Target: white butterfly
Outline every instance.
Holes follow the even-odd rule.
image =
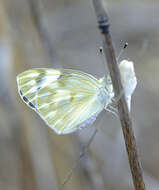
[[[21,97],[26,104],[38,113],[48,126],[52,128],[57,134],[66,134],[71,133],[77,130],[93,123],[100,112],[104,109],[109,110],[109,105],[111,105],[114,94],[111,80],[109,76],[106,76],[99,80],[89,74],[79,71],[68,69],[58,69],[40,68],[29,70],[18,75],[17,78],[18,90]],[[119,65],[122,81],[123,86],[125,91],[125,95],[128,103],[130,109],[131,96],[136,86],[137,82],[135,74],[134,69],[133,63],[125,60],[123,60]]]

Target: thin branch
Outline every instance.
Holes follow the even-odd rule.
[[[119,99],[118,110],[121,123],[127,151],[129,160],[130,167],[133,179],[135,189],[138,190],[144,190],[146,189],[143,178],[142,170],[138,155],[137,150],[136,142],[132,126],[132,122],[130,116],[127,104],[124,96],[123,94],[120,100]],[[104,37],[103,42],[103,47],[107,62],[110,74],[112,81],[115,94],[116,98],[123,90],[123,89],[121,81],[120,74],[116,59],[115,53],[112,44],[111,36],[109,30],[109,20],[107,14],[101,1],[102,0],[92,0],[96,14],[99,27],[100,30]]]

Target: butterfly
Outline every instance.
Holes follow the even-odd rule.
[[[38,113],[42,120],[58,134],[68,134],[92,124],[96,119],[96,118],[103,109],[111,111],[110,105],[112,104],[114,96],[113,88],[110,76],[108,75],[100,79],[98,79],[89,74],[80,71],[69,69],[38,68],[25,71],[17,76],[18,91],[23,101],[31,108]],[[128,105],[130,110],[131,95],[135,89],[137,83],[133,62],[123,60],[119,65],[122,83],[124,90],[125,95]]]

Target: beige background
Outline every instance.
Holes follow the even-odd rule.
[[[99,116],[93,126],[70,135],[62,136],[57,135],[45,125],[37,115],[22,102],[17,92],[16,79],[17,74],[27,69],[35,67],[69,68],[81,70],[90,73],[99,78],[106,73],[106,69],[103,63],[103,59],[99,54],[99,46],[101,46],[101,36],[96,25],[96,19],[92,5],[90,0],[18,0],[12,1],[8,0],[0,0],[0,117],[0,189],[7,190],[58,190],[60,185],[64,180],[70,169],[76,161],[87,142],[93,131],[94,127],[100,128],[98,133],[90,147],[88,152],[81,160],[74,172],[72,178],[65,187],[65,190],[69,190],[73,189],[80,190],[105,190],[132,190],[133,186],[122,134],[119,121],[109,113],[103,112]],[[120,59],[129,59],[134,61],[135,68],[138,81],[138,85],[132,99],[132,119],[143,168],[146,185],[149,190],[159,190],[159,71],[159,19],[159,2],[156,0],[146,1],[128,1],[124,0],[116,1],[106,0],[105,5],[110,18],[113,41],[117,56],[125,40],[130,44]]]

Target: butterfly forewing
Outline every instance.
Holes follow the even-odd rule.
[[[36,108],[35,102],[38,91],[42,88],[57,80],[57,79],[60,75],[60,70],[48,69],[38,68],[40,69],[34,69],[26,71],[18,75],[17,78],[18,90],[21,97],[26,104],[27,102],[27,105],[34,109]]]

